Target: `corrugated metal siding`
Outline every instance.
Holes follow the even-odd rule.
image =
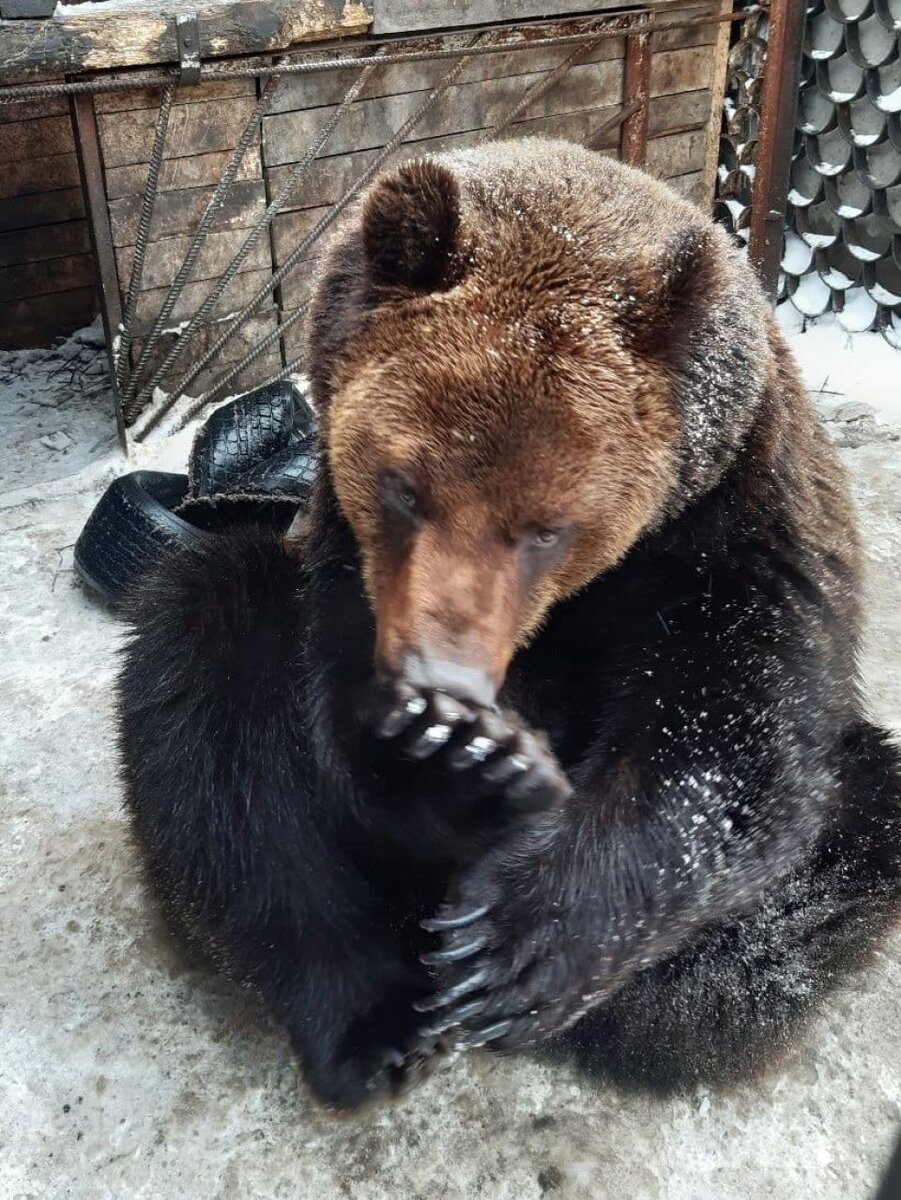
[[[815,0],[808,12],[789,197],[780,295],[811,319],[831,311],[849,332],[876,329],[901,349],[901,0]],[[750,210],[761,64],[765,48],[765,17],[758,13],[742,24],[731,55],[718,192],[718,218],[746,241]]]

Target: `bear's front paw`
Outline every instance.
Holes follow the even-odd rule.
[[[352,1111],[377,1101],[397,1099],[428,1075],[444,1053],[446,1043],[423,1028],[427,1023],[405,1004],[400,1011],[387,1002],[384,1006],[354,1023],[333,1054],[305,1058],[306,1077],[311,1090],[322,1103],[337,1110]]]
[[[490,856],[466,873],[460,881],[454,903],[446,905],[436,916],[422,922],[424,928],[441,936],[441,949],[421,956],[424,963],[435,971],[439,989],[434,996],[414,1006],[433,1017],[426,1031],[429,1038],[446,1038],[456,1047],[492,1046],[503,1051],[533,1045],[569,1027],[600,1000],[599,973],[593,975],[591,942],[564,904],[536,907],[534,900],[514,896],[508,882],[504,855]]]
[[[376,737],[395,744],[406,757],[421,762],[428,761],[435,769],[446,771],[456,786],[481,803],[483,817],[504,820],[525,818],[563,803],[573,791],[543,734],[529,729],[515,712],[471,706],[441,691],[421,692],[400,681],[373,687],[367,707],[367,719]]]
[[[431,1071],[438,1040],[430,1035],[421,1034],[417,1045],[403,1049],[393,1045],[373,1045],[319,1064],[306,1072],[308,1084],[319,1101],[330,1108],[350,1112],[380,1100],[393,1100],[406,1092]]]

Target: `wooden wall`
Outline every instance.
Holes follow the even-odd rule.
[[[315,163],[222,297],[207,329],[197,337],[167,381],[175,381],[223,327],[214,321],[241,308],[368,165],[397,127],[413,112],[448,69],[449,62],[390,65],[376,72]],[[138,310],[133,362],[184,256],[189,240],[259,95],[260,81],[250,80],[179,89],[174,102]],[[198,307],[290,171],[330,116],[356,75],[356,69],[284,78],[185,288],[171,316],[160,355],[171,346],[179,327]],[[654,39],[647,169],[700,203],[710,185],[709,148],[719,127],[720,87],[717,74],[726,26],[712,22],[692,28],[657,32]],[[392,161],[438,149],[471,145],[506,115],[531,84],[571,51],[552,48],[511,52],[473,59],[435,107],[421,120]],[[125,293],[130,275],[139,210],[154,133],[159,90],[98,95],[96,102],[120,287]],[[504,135],[518,137],[538,132],[582,141],[622,106],[624,40],[603,41],[531,107]],[[279,294],[223,352],[214,369],[201,375],[189,390],[195,393],[207,387],[224,364],[239,360],[253,343],[294,312],[309,295],[316,268],[318,246],[283,283]],[[300,352],[303,322],[299,321],[233,385],[233,390],[256,383]],[[661,6],[662,15],[714,16],[724,10],[724,0],[698,0],[683,8],[670,1]],[[612,128],[603,138],[602,151],[616,154],[620,130]]]
[[[54,339],[92,321],[97,311],[91,254],[67,100],[59,98],[37,102],[0,106],[0,349],[45,345]]]

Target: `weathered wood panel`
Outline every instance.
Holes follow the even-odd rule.
[[[548,15],[549,7],[547,0],[429,0],[428,4],[420,0],[377,0],[373,30],[375,34],[397,33],[508,21],[525,20]],[[618,7],[622,0],[555,0],[551,10],[556,15],[575,15]]]
[[[190,387],[191,394],[198,395],[208,389],[227,366],[238,361],[276,327],[277,315],[275,308],[268,308],[252,318],[234,334],[211,365],[200,374]],[[211,323],[198,328],[192,336],[182,355],[173,366],[170,381],[174,383],[181,378],[192,362],[203,355],[222,333],[222,324]],[[275,342],[242,376],[232,390],[239,391],[242,386],[249,387],[281,368],[279,343]],[[147,370],[151,376],[163,361],[175,340],[175,334],[164,334],[148,362]],[[144,339],[139,336],[132,343],[131,362],[135,364],[143,351]]]
[[[0,199],[68,189],[80,188],[80,180],[75,152],[39,158],[28,157],[15,162],[6,162],[0,170]]]
[[[153,244],[146,257],[142,277],[142,288],[147,289],[168,287],[175,278],[186,256],[191,240],[188,236],[161,238]],[[189,281],[213,279],[220,277],[228,267],[243,239],[243,235],[231,230],[220,232],[212,232],[207,235],[189,276]],[[267,270],[271,268],[271,255],[268,238],[263,236],[241,265],[240,272]],[[123,292],[128,289],[134,258],[134,245],[117,248],[116,256],[119,281]]]
[[[256,95],[255,79],[249,78],[232,80],[212,81],[200,85],[176,87],[173,98],[173,107],[197,103],[206,103]],[[162,96],[162,87],[155,87],[100,93],[95,96],[95,108],[98,114],[148,108],[158,109]]]
[[[712,209],[715,192],[716,176],[719,159],[719,151],[722,121],[721,101],[725,94],[725,89],[731,33],[731,24],[723,20],[718,27],[717,38],[713,49],[711,65],[711,92],[717,102],[712,106],[707,129],[705,160],[701,189],[704,203],[708,210]],[[732,12],[734,0],[719,0],[719,14],[725,16]]]
[[[163,192],[157,198],[150,230],[150,241],[193,233],[214,192],[213,187]],[[266,202],[264,184],[260,181],[251,180],[234,184],[227,193],[217,217],[216,230],[240,230],[252,225],[265,211]],[[133,245],[141,204],[141,196],[130,196],[109,203],[109,208],[114,246]]]
[[[256,105],[256,99],[249,95],[231,99],[226,103],[217,100],[172,106],[165,141],[164,160],[228,150],[235,146]],[[107,169],[135,163],[148,163],[152,151],[156,122],[156,111],[151,108],[98,114],[98,124],[104,151],[104,164]]]
[[[86,221],[82,220],[50,225],[35,229],[14,231],[0,235],[0,269],[25,263],[37,263],[70,255],[90,253],[90,242]]]
[[[302,76],[287,76],[281,80],[269,112],[274,113],[338,104],[357,77],[359,69],[334,70]],[[573,52],[573,46],[507,51],[473,58],[458,77],[458,85],[550,71]],[[379,65],[361,92],[360,100],[432,90],[450,68],[451,62],[444,60]],[[661,32],[654,41],[655,53],[675,49],[712,43],[716,36],[716,25],[708,25]],[[625,43],[623,37],[603,41],[577,59],[580,65],[623,59]],[[404,44],[404,49],[425,50],[458,42],[464,55],[466,38],[454,39],[420,39]],[[713,4],[692,12],[698,16],[713,10]],[[361,68],[369,59],[361,51],[353,51],[360,54]]]
[[[689,173],[698,172],[703,169],[706,146],[706,131],[701,129],[654,139],[648,142],[646,168],[649,173],[665,180]]]
[[[93,282],[93,260],[89,252],[45,261],[23,263],[0,270],[0,304],[35,296],[64,292],[90,287]]]
[[[73,146],[71,123],[68,115],[53,115],[0,124],[0,163],[19,162],[25,159],[63,154],[71,151]]]
[[[366,150],[317,160],[315,166],[297,186],[285,205],[284,212],[335,203],[374,159],[379,150]],[[618,103],[582,112],[572,113],[515,122],[503,136],[519,137],[539,134],[582,142],[619,109]],[[653,99],[650,105],[649,123],[651,136],[699,127],[706,121],[710,106],[709,92],[699,90]],[[481,129],[441,137],[411,141],[399,148],[390,162],[398,163],[409,157],[472,146],[483,135]],[[273,194],[281,187],[291,169],[288,164],[270,169],[268,173]],[[601,145],[615,146],[618,142],[618,129],[613,128],[604,136]],[[283,219],[279,215],[275,226]]]
[[[201,60],[225,56],[262,53],[305,41],[347,37],[364,33],[371,24],[372,0],[267,0],[264,5],[254,0],[214,0],[156,3],[151,0],[112,0],[103,6],[58,5],[50,20],[0,21],[0,42],[3,46],[3,77],[6,84],[87,71],[178,61],[175,24],[177,14],[195,12],[199,19]]]
[[[3,348],[48,344],[53,338],[89,322],[96,313],[92,260],[67,102],[62,96],[0,107],[0,330]]]
[[[163,192],[197,188],[216,184],[229,164],[230,152],[219,152],[163,160],[158,181],[158,191]],[[106,172],[107,194],[110,200],[119,199],[126,196],[142,195],[146,186],[148,162],[140,162],[110,169]],[[251,147],[240,163],[235,177],[236,182],[262,178],[262,170],[258,148]]]
[[[480,129],[498,124],[518,101],[527,87],[542,77],[539,73],[451,87],[414,128],[417,138],[440,135],[450,130]],[[413,114],[423,101],[420,93],[413,93],[379,98],[355,104],[332,135],[327,148],[333,155],[385,145],[397,128]],[[555,87],[536,99],[527,114],[532,118],[600,106],[622,96],[622,67],[619,61],[608,61],[573,67]],[[334,113],[333,105],[311,110],[276,114],[263,119],[263,144],[267,166],[296,161]],[[704,46],[655,54],[650,92],[654,96],[671,94],[706,86],[710,53]]]
[[[90,322],[97,313],[96,291],[92,286],[64,293],[42,295],[0,305],[0,349],[13,349],[46,345],[56,336],[66,334]]]
[[[258,270],[236,275],[215,305],[210,316],[221,317],[238,310],[248,301],[271,276],[271,270]],[[169,322],[173,326],[185,319],[191,318],[213,289],[211,279],[186,284],[170,315]],[[169,289],[164,287],[143,290],[139,296],[136,317],[135,329],[138,334],[145,334],[150,330]]]
[[[0,229],[10,230],[34,228],[43,225],[75,219],[84,216],[84,203],[80,188],[66,188],[44,193],[13,196],[0,201]]]
[[[57,96],[0,105],[0,124],[29,120],[68,113],[68,102],[66,96]]]

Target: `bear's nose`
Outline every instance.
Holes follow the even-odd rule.
[[[408,651],[403,655],[401,673],[405,681],[419,690],[436,690],[444,692],[462,701],[485,707],[491,706],[495,700],[497,688],[483,667],[432,654],[426,651]]]

